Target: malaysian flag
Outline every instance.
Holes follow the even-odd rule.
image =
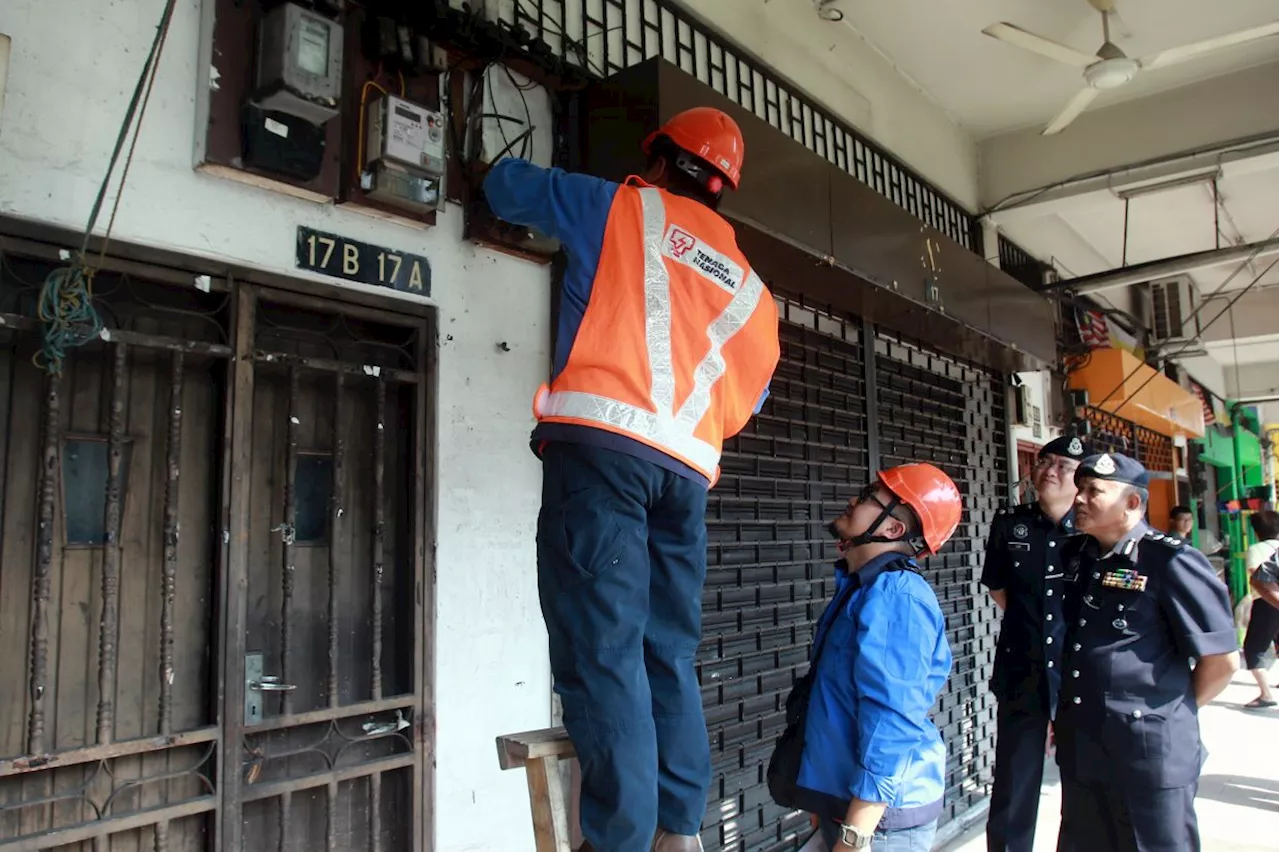
[[[1089,310],[1077,309],[1076,313],[1077,327],[1082,343],[1091,349],[1107,348],[1111,346],[1111,340],[1107,320],[1101,312]]]
[[[1203,414],[1206,425],[1213,424],[1215,419],[1214,411],[1210,400],[1210,396],[1200,384],[1194,381],[1190,383],[1193,392],[1199,399],[1202,405]]]

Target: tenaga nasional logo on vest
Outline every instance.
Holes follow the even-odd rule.
[[[662,253],[673,260],[690,267],[722,288],[730,292],[736,292],[744,277],[744,270],[732,260],[681,228],[671,224],[668,229],[662,245]]]

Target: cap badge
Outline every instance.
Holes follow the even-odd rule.
[[[1105,476],[1111,475],[1115,473],[1117,469],[1115,461],[1107,454],[1102,454],[1093,465],[1094,471],[1098,474]]]
[[[1029,533],[1029,529],[1027,525],[1019,523],[1012,529],[1015,537],[1022,539],[1027,537]]]
[[[1074,456],[1082,455],[1084,450],[1082,443],[1078,437],[1073,437],[1068,444],[1068,453]]]

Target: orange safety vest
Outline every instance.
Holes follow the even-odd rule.
[[[625,436],[663,452],[702,473],[713,485],[718,476],[723,442],[746,426],[779,361],[778,314],[772,295],[738,249],[731,225],[704,205],[631,179],[617,190],[606,225],[599,264],[587,306],[565,366],[550,386],[543,384],[534,400],[534,413],[539,422],[585,425]]]

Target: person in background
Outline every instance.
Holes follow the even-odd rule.
[[[999,511],[990,529],[981,581],[1003,614],[990,687],[998,702],[996,752],[993,789],[987,824],[987,845],[989,852],[1032,852],[1044,766],[1046,734],[1056,706],[1061,679],[1060,660],[1066,626],[1062,611],[1063,587],[1063,543],[1077,533],[1072,516],[1076,468],[1089,451],[1078,436],[1063,436],[1043,446],[1032,474],[1037,501]]]
[[[818,817],[817,826],[830,850],[869,849],[875,852],[930,852],[943,802],[946,773],[946,748],[929,714],[950,672],[953,658],[945,635],[946,625],[937,597],[915,559],[937,553],[955,532],[962,514],[961,496],[951,478],[930,463],[912,463],[881,471],[828,527],[842,556],[836,567],[836,594],[816,625],[811,673],[788,700],[788,731],[779,742],[770,766],[770,789],[778,803],[810,811]]]
[[[742,430],[763,404],[780,351],[776,302],[737,246],[733,225],[715,212],[725,191],[737,188],[745,151],[741,131],[732,118],[718,110],[700,106],[675,115],[644,141],[645,175],[620,184],[510,158],[496,163],[484,178],[484,194],[497,217],[559,239],[567,252],[551,381],[535,393],[532,447],[543,463],[543,491],[537,531],[538,585],[554,683],[582,770],[580,816],[587,848],[607,852],[693,852],[702,848],[699,837],[711,779],[710,752],[695,661],[701,630],[701,596],[707,566],[706,495],[718,476],[723,442]]]
[[[1071,541],[1067,558],[1067,645],[1062,664],[1065,674],[1054,729],[1062,781],[1062,817],[1059,852],[1186,852],[1201,848],[1193,801],[1204,757],[1198,723],[1198,710],[1222,692],[1238,667],[1236,636],[1227,592],[1204,555],[1179,539],[1151,529],[1144,520],[1148,499],[1148,472],[1139,462],[1117,453],[1087,457],[1077,470],[1076,524],[1084,534]]]
[[[1170,523],[1168,534],[1188,543],[1192,542],[1196,526],[1196,518],[1192,509],[1185,505],[1176,505],[1170,509]],[[1199,544],[1197,548],[1208,557],[1213,558],[1222,556],[1225,549],[1216,536],[1210,529],[1204,528],[1199,531]]]
[[[1250,611],[1248,626],[1243,644],[1244,663],[1258,684],[1260,695],[1243,706],[1248,709],[1268,708],[1278,706],[1268,682],[1268,669],[1264,664],[1267,651],[1280,645],[1280,579],[1277,575],[1277,559],[1280,552],[1280,535],[1277,511],[1263,510],[1253,514],[1249,519],[1258,542],[1250,546],[1246,554],[1246,564],[1254,597]]]
[[[1176,505],[1170,509],[1170,525],[1167,533],[1188,542],[1192,541],[1195,524],[1195,517],[1190,507],[1185,505]]]

